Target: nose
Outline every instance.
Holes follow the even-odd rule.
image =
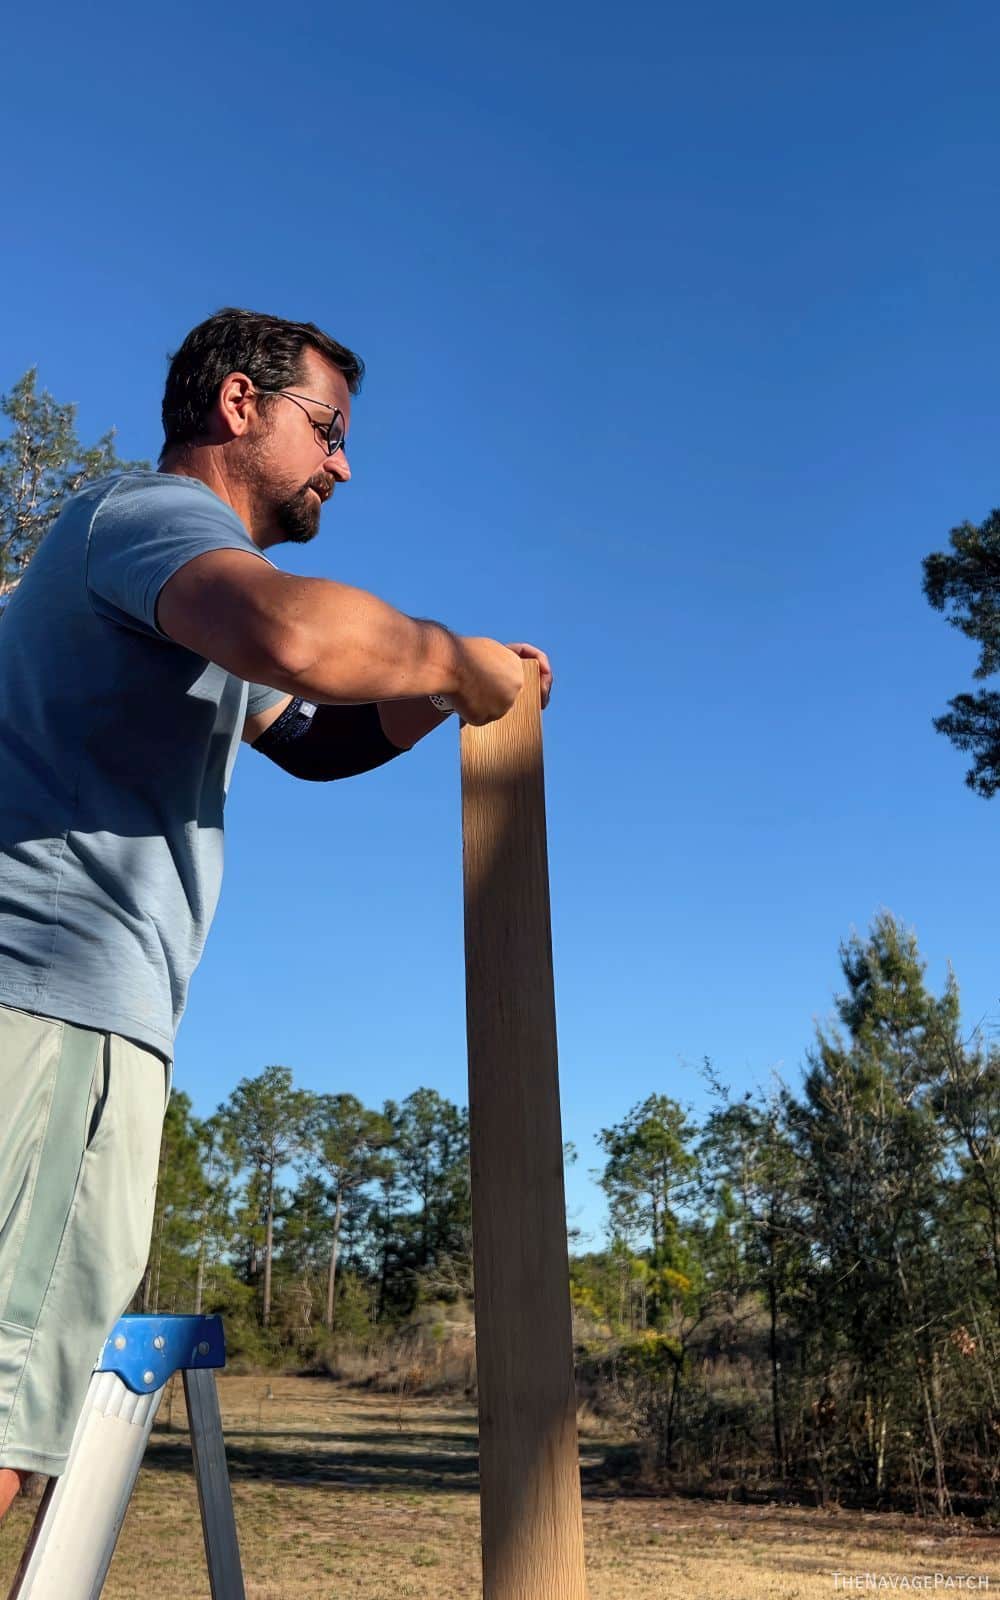
[[[335,476],[339,482],[349,481],[351,477],[351,470],[344,450],[340,450],[335,455],[328,457],[324,465],[326,470]]]

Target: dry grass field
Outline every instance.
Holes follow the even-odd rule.
[[[249,1600],[365,1599],[473,1600],[480,1595],[474,1410],[449,1402],[366,1394],[321,1379],[224,1377],[220,1384]],[[581,1446],[586,1481],[584,1515],[591,1600],[694,1600],[818,1600],[838,1593],[1000,1593],[1000,1537],[965,1528],[949,1531],[902,1517],[615,1496],[593,1472],[602,1459],[602,1441],[585,1437]],[[170,1430],[158,1424],[105,1590],[108,1600],[209,1600],[179,1385]],[[34,1508],[24,1504],[0,1527],[0,1590],[11,1577]],[[878,1588],[851,1588],[833,1573],[872,1576]]]

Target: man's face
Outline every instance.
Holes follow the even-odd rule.
[[[321,431],[328,427],[334,406],[342,413],[345,431],[350,424],[351,398],[344,375],[313,349],[304,350],[299,377],[285,387],[296,397],[293,401],[285,395],[269,397],[267,416],[259,416],[252,434],[247,440],[246,476],[253,489],[255,531],[262,545],[310,541],[318,532],[322,505],[332,494],[336,484],[350,479],[350,470],[344,449],[329,457]]]

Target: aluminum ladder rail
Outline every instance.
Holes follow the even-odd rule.
[[[126,1315],[113,1327],[94,1371],[63,1475],[50,1480],[7,1600],[99,1600],[165,1386],[174,1373],[182,1372],[212,1600],[246,1600],[214,1371],[226,1363],[222,1322],[218,1316],[160,1316]]]

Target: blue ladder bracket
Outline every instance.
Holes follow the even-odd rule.
[[[113,1371],[131,1391],[138,1394],[150,1393],[162,1387],[175,1372],[197,1368],[217,1368],[225,1365],[225,1344],[221,1317],[217,1315],[124,1315],[115,1325],[106,1341],[94,1371]]]

